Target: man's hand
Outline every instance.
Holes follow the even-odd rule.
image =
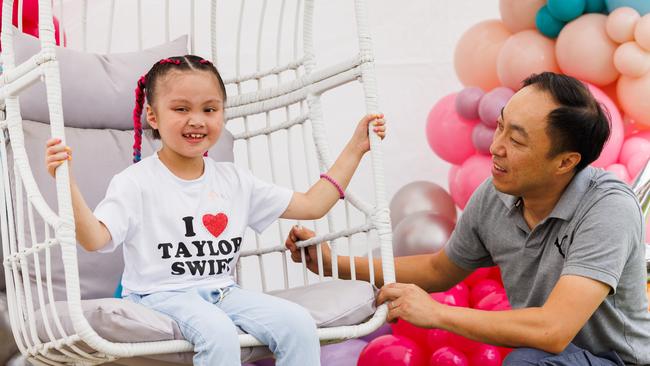
[[[296,242],[309,239],[315,236],[314,232],[302,226],[293,226],[286,240],[285,245],[287,249],[291,252],[291,257],[294,262],[301,262],[302,260],[301,250],[296,244]],[[305,248],[305,262],[308,269],[314,273],[318,274],[317,246],[313,245]],[[327,243],[321,243],[324,275],[331,275],[331,254],[329,246]]]
[[[413,284],[392,283],[382,287],[376,301],[377,306],[386,302],[388,307],[387,322],[396,322],[398,318],[405,320],[414,325],[423,328],[434,328],[438,327],[437,320],[437,315],[441,312],[444,305],[440,304],[431,298],[429,294],[419,287]]]

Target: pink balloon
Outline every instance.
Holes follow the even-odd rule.
[[[527,30],[514,34],[506,41],[501,49],[497,59],[497,74],[502,85],[514,90],[519,90],[522,86],[522,81],[533,73],[540,73],[544,71],[559,72],[559,68],[555,58],[555,41],[543,35],[535,30]]]
[[[439,303],[451,306],[455,306],[462,307],[464,303],[462,298],[457,297],[458,294],[454,293],[444,292],[438,292],[436,293],[430,293],[430,297]]]
[[[452,197],[458,206],[463,209],[476,188],[486,179],[491,175],[492,161],[490,157],[483,155],[473,155],[463,163],[456,176],[453,182],[450,182],[450,189]]]
[[[475,308],[482,310],[491,310],[502,302],[507,301],[507,297],[505,291],[506,290],[497,290],[487,295],[480,301],[476,304]]]
[[[463,118],[471,120],[475,120],[479,118],[478,111],[478,107],[480,100],[485,93],[481,88],[475,87],[467,87],[457,94],[455,104],[456,112]]]
[[[384,335],[373,340],[362,350],[358,361],[357,366],[425,366],[427,362],[425,351],[413,341],[404,337],[392,335]]]
[[[540,8],[546,5],[546,0],[499,0],[499,8],[502,20],[504,24],[510,32],[514,33],[529,29],[535,29],[535,17]]]
[[[639,13],[634,9],[630,7],[620,7],[611,12],[607,18],[606,23],[606,31],[609,37],[614,41],[618,43],[623,43],[634,40],[634,33],[635,27],[640,17]]]
[[[495,265],[496,266],[489,267],[490,271],[488,277],[489,278],[494,280],[500,283],[503,288],[503,285],[501,273],[499,266]]]
[[[632,182],[636,178],[638,174],[643,168],[646,164],[650,155],[644,152],[640,152],[632,156],[628,161],[626,166]]]
[[[613,173],[622,181],[626,183],[630,183],[631,179],[625,165],[616,163],[609,166],[606,169],[604,169]]]
[[[635,42],[631,41],[632,42],[627,42],[619,46],[616,50],[614,56],[614,64],[618,71],[623,75],[635,78],[641,77],[650,71],[650,52],[643,49]]]
[[[392,331],[394,335],[399,336],[405,337],[415,342],[421,347],[427,347],[427,338],[429,329],[421,328],[414,325],[400,318],[397,322],[391,324]]]
[[[619,162],[622,164],[627,164],[631,157],[637,153],[641,153],[650,154],[650,141],[642,137],[632,136],[624,141],[619,157]]]
[[[476,349],[480,344],[479,342],[475,341],[454,333],[450,333],[450,346],[466,354],[467,354]]]
[[[463,282],[467,284],[470,288],[470,291],[475,286],[481,281],[484,279],[486,279],[490,276],[491,272],[491,267],[485,267],[483,268],[478,268],[467,277],[465,279]]]
[[[454,107],[456,94],[451,94],[442,98],[431,110],[427,118],[426,133],[428,144],[436,154],[443,159],[453,164],[461,164],[468,158],[475,153],[471,138],[473,128],[476,123],[464,119],[457,114]]]
[[[448,290],[447,289],[446,293],[451,295],[457,300],[456,302],[457,306],[465,307],[469,307],[469,298],[470,292],[469,287],[464,283],[462,282],[457,284]]]
[[[440,348],[451,345],[451,341],[452,333],[448,331],[440,329],[434,328],[428,331],[427,337],[427,341],[428,349],[434,352]]]
[[[598,101],[605,106],[608,111],[611,118],[611,125],[610,138],[605,144],[599,157],[591,164],[596,167],[604,168],[618,161],[618,157],[624,140],[624,129],[621,115],[618,108],[610,98],[602,91],[598,88],[587,83],[589,90]]]
[[[487,155],[491,155],[490,154],[489,148],[493,140],[495,129],[487,126],[482,123],[478,123],[474,128],[472,132],[472,141],[473,145],[479,153]]]
[[[429,363],[430,366],[470,366],[467,357],[462,353],[455,349],[451,347],[442,347],[434,352],[431,356]]]
[[[472,352],[469,356],[469,365],[492,366],[500,366],[502,360],[500,352],[498,347],[486,344],[480,344],[477,349]]]
[[[566,25],[559,34],[556,44],[556,56],[558,64],[563,73],[601,86],[609,84],[618,79],[619,73],[614,66],[613,57],[617,44],[608,37],[605,29],[606,15],[592,13],[583,15]]]
[[[482,123],[489,127],[494,128],[496,127],[498,118],[502,109],[514,94],[514,91],[506,87],[498,87],[487,93],[481,100],[479,104],[479,115]]]
[[[28,34],[38,37],[39,35],[38,20],[39,22],[38,0],[23,0],[22,17],[22,32]],[[18,1],[14,0],[13,9],[12,22],[14,26],[18,27]],[[53,23],[55,31],[55,41],[58,46],[59,44],[59,38],[60,26],[57,18],[53,16]],[[2,13],[2,9],[0,9],[0,17]],[[65,33],[64,35],[64,45],[65,43]]]
[[[454,54],[454,65],[457,76],[463,85],[468,86],[476,86],[486,90],[491,90],[499,85],[496,69],[496,62],[499,51],[506,40],[511,34],[502,22],[498,20],[488,20],[479,23],[468,29],[461,37],[456,46]]]
[[[624,75],[619,78],[617,89],[618,96],[620,105],[623,111],[632,119],[641,124],[650,126],[650,97],[650,73],[638,78],[632,78]]]
[[[650,13],[640,18],[635,27],[634,36],[635,40],[641,47],[647,51],[650,51]]]
[[[472,288],[470,292],[469,299],[470,306],[474,307],[487,295],[503,288],[500,283],[494,280],[485,278],[481,280],[475,284]]]

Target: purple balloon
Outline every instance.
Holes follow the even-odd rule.
[[[360,339],[369,342],[374,339],[380,336],[388,334],[392,334],[392,329],[388,323],[385,323],[377,329],[369,334],[365,336],[358,338]],[[374,257],[377,258],[378,256]]]
[[[456,111],[461,117],[472,120],[475,120],[479,118],[478,107],[481,99],[485,93],[481,88],[477,87],[467,87],[458,93],[455,101],[455,105]]]
[[[488,126],[493,128],[496,127],[496,123],[501,111],[505,106],[509,100],[514,94],[512,90],[506,87],[497,87],[484,95],[481,99],[478,108],[478,112],[481,122]]]
[[[242,364],[241,366],[259,366],[255,363],[244,363],[246,364]]]
[[[358,339],[351,339],[341,343],[328,345],[321,347],[321,353],[320,357],[322,366],[356,366],[360,353],[368,343],[368,342]]]
[[[275,360],[272,358],[268,358],[260,360],[259,360],[255,362],[255,365],[260,366],[275,366]]]
[[[475,126],[472,132],[472,140],[473,144],[478,151],[483,154],[490,155],[489,148],[493,140],[495,129],[489,127],[484,124],[480,123]]]

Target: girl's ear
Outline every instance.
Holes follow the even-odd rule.
[[[152,107],[148,104],[146,106],[146,119],[148,123],[152,128],[157,130],[158,129],[156,117]]]

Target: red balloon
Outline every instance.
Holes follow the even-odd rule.
[[[452,347],[442,347],[433,353],[429,361],[429,366],[470,366],[467,358],[464,354],[457,350]]]
[[[441,329],[434,328],[429,330],[427,336],[427,346],[430,351],[434,352],[440,348],[451,345],[452,333],[448,331]]]
[[[402,319],[398,319],[398,321],[391,324],[391,327],[394,335],[397,335],[405,337],[415,342],[423,348],[427,348],[427,338],[429,329],[423,328],[418,327]]]
[[[490,271],[488,277],[498,282],[503,286],[503,285],[500,268],[497,266],[492,266],[494,267],[490,267]]]
[[[471,288],[476,285],[477,282],[483,279],[488,277],[490,274],[491,268],[489,267],[485,267],[487,268],[479,268],[477,269],[467,277],[465,278],[464,282]]]
[[[515,349],[504,347],[497,347],[500,353],[501,357],[502,360],[506,358],[506,356],[514,350]]]
[[[456,301],[456,306],[467,307],[469,306],[469,293],[470,295],[469,287],[464,283],[462,282],[457,284],[448,290],[447,289],[446,293],[455,297]]]
[[[477,282],[472,288],[470,292],[469,298],[469,302],[471,307],[475,307],[484,297],[491,293],[503,288],[501,284],[494,280],[489,278],[485,278]]]
[[[394,335],[384,335],[373,340],[362,350],[356,366],[425,366],[427,361],[425,351],[413,341],[405,337]]]
[[[491,293],[486,296],[476,305],[475,309],[486,310],[492,310],[496,307],[501,303],[505,301],[506,302],[508,301],[506,295],[505,290],[498,290]]]
[[[476,350],[469,355],[469,361],[470,365],[491,366],[501,366],[502,357],[499,351],[498,347],[486,344],[480,344]]]
[[[475,341],[454,333],[451,333],[450,340],[450,346],[466,354],[468,354],[478,349],[481,343]]]
[[[39,38],[39,31],[38,26],[39,22],[38,7],[38,0],[23,0],[22,17],[22,32]],[[12,22],[14,26],[18,27],[18,1],[14,0],[12,19]],[[55,31],[55,40],[57,45],[60,45],[59,38],[60,27],[58,19],[54,16],[53,23]],[[2,10],[0,6],[0,16],[1,18]],[[65,32],[64,34],[64,46],[65,44]]]

